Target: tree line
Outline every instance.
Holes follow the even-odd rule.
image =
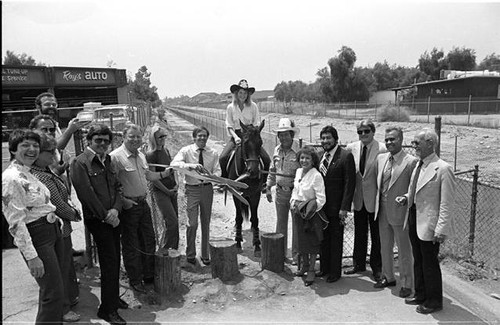
[[[416,67],[407,67],[399,65],[390,65],[386,60],[377,63],[372,67],[355,67],[356,55],[353,49],[343,45],[335,57],[328,59],[328,66],[320,69],[316,73],[316,80],[308,84],[302,81],[282,81],[275,86],[274,91],[276,100],[288,103],[293,101],[310,102],[338,102],[367,101],[373,92],[398,87],[408,86],[414,83],[440,79],[441,70],[458,70],[462,71],[479,70],[493,70],[500,71],[500,56],[495,53],[488,55],[477,66],[475,49],[454,47],[445,55],[442,49],[433,48],[430,52],[426,51],[421,54]]]

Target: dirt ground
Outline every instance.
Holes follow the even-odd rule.
[[[325,280],[318,279],[313,286],[314,291],[304,287],[302,279],[293,277],[296,267],[286,263],[284,273],[278,274],[262,269],[259,258],[254,258],[251,238],[250,223],[244,224],[244,234],[243,253],[238,255],[240,276],[226,283],[212,277],[210,267],[202,265],[198,259],[196,267],[185,262],[186,224],[185,201],[182,184],[179,193],[180,246],[179,250],[182,255],[182,289],[179,294],[162,301],[157,295],[136,296],[130,291],[125,291],[125,297],[134,307],[153,308],[155,304],[176,308],[175,315],[184,320],[200,321],[212,316],[214,320],[230,321],[232,317],[242,320],[240,312],[261,315],[267,321],[303,322],[308,321],[325,321],[326,310],[318,310],[317,315],[309,313],[303,298],[316,299],[323,294],[327,296],[338,294],[337,290],[349,290],[342,287],[325,287]],[[445,259],[442,264],[447,273],[474,284],[485,295],[500,293],[500,282],[495,270],[486,271],[472,264]],[[453,134],[461,134],[464,139],[470,139],[464,146],[464,150],[481,147],[491,158],[498,159],[488,148],[498,147],[499,133],[488,129],[445,127],[443,131],[443,141],[442,148],[447,148],[454,140]],[[230,195],[224,205],[224,194],[215,192],[210,234],[211,237],[223,237],[234,238],[234,206]],[[337,129],[341,140],[344,144],[356,140],[354,122],[348,121],[317,119],[301,116],[293,116],[297,125],[301,127],[301,137],[306,138],[309,133],[309,124],[316,125],[312,127],[313,143],[317,139],[321,126],[332,123]],[[261,232],[274,232],[276,220],[274,203],[268,203],[263,194],[259,208],[259,221]],[[190,142],[190,132],[182,132],[185,126],[190,131],[193,125],[175,126],[169,129],[167,143],[173,156],[183,146]],[[411,141],[415,132],[422,128],[423,124],[399,123],[404,128],[407,144]],[[338,318],[344,321],[385,321],[384,316],[371,318],[361,314],[350,318]],[[275,114],[262,117],[271,122],[271,129],[277,125],[280,115]],[[389,123],[378,123],[376,140],[382,140],[383,130]],[[367,282],[361,286],[372,288],[372,280],[367,272],[361,278]],[[220,151],[223,145],[222,141],[210,141],[210,145]],[[197,249],[200,250],[200,238],[198,229]],[[446,320],[465,320],[466,316]],[[350,260],[346,259],[343,264],[348,267]]]

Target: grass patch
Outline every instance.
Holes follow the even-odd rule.
[[[380,108],[379,109],[377,115],[377,120],[381,122],[392,122],[396,121],[403,122],[409,122],[410,120],[410,111],[407,107],[399,106],[401,107],[391,106],[384,106]]]

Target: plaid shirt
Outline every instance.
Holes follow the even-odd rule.
[[[43,169],[34,165],[31,168],[30,172],[48,188],[50,192],[50,200],[52,204],[56,206],[56,215],[62,219],[64,224],[63,226],[62,233],[63,237],[69,237],[72,231],[70,221],[80,221],[81,219],[79,211],[77,210],[69,199],[69,193],[64,181],[58,176],[53,173],[49,168]]]

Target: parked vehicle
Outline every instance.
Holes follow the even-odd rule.
[[[134,113],[138,110],[135,107],[127,105],[110,105],[94,109],[93,117],[93,121],[97,123],[102,123],[107,125],[113,130],[118,131],[122,131],[125,126],[128,122],[135,122],[135,115]]]
[[[91,122],[93,121],[93,117],[94,115],[93,111],[89,111],[91,110],[87,111],[81,111],[77,114],[76,118],[80,121],[84,121]]]

